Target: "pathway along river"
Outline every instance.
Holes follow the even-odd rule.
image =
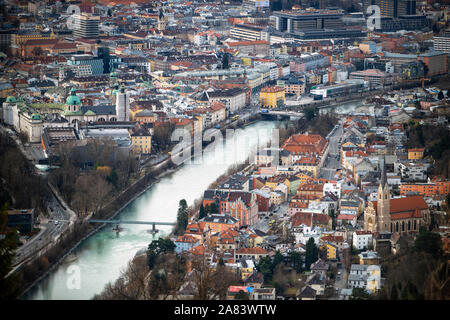
[[[130,261],[139,250],[144,248],[152,241],[153,237],[148,231],[151,227],[146,225],[122,225],[124,230],[117,234],[107,226],[83,242],[74,252],[77,257],[75,261],[60,264],[57,268],[41,281],[25,295],[24,299],[43,300],[61,299],[65,300],[78,299],[90,299],[96,294],[101,292],[106,284],[117,279]],[[277,127],[278,123],[269,121],[259,121],[248,126],[236,135],[236,140],[226,140],[223,148],[216,148],[212,151],[204,153],[203,158],[204,165],[194,164],[186,164],[175,172],[163,178],[152,186],[145,193],[129,204],[117,217],[124,220],[133,220],[175,222],[179,200],[184,198],[190,206],[194,200],[201,197],[205,189],[232,165],[244,162],[251,153],[249,146],[262,145],[269,141],[272,129]],[[336,111],[340,113],[346,113],[351,111],[362,103],[358,102],[340,106]],[[156,237],[170,233],[171,227],[159,226],[159,232]],[[79,289],[75,280],[75,275],[79,275]]]

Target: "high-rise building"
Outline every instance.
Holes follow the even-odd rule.
[[[343,28],[343,20],[342,22],[343,12],[339,9],[334,10],[328,9],[323,10],[303,10],[281,11],[274,13],[275,27],[278,31],[287,31],[288,33],[309,30],[341,29]]]
[[[119,91],[119,92],[116,93],[116,111],[117,121],[130,121],[130,107],[129,96],[124,87],[121,87]]]
[[[74,14],[74,28],[73,33],[75,37],[84,38],[90,38],[99,36],[99,27],[100,17],[85,13],[79,14]]]
[[[437,51],[442,51],[448,53],[450,53],[450,31],[447,32],[440,36],[435,36],[434,39],[434,50]]]
[[[363,11],[367,14],[367,8],[372,5],[380,6],[381,17],[396,17],[404,15],[416,15],[416,0],[363,0]]]
[[[103,60],[103,72],[104,74],[108,74],[112,71],[111,60],[110,52],[108,47],[99,47],[97,51],[97,54],[98,58]]]
[[[264,10],[268,10],[270,7],[270,1],[268,0],[243,0],[242,3],[242,7],[248,9],[260,11]]]

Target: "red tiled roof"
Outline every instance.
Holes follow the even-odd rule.
[[[324,214],[316,214],[309,212],[297,212],[292,218],[292,225],[293,227],[297,227],[303,224],[308,226],[311,227],[311,220],[313,224],[313,225],[318,224],[323,224],[321,225],[327,224],[331,218],[328,215]]]
[[[344,238],[343,236],[339,236],[327,235],[328,236],[323,236],[321,239],[321,240],[326,241],[340,243],[344,242]]]
[[[179,235],[176,241],[177,242],[194,243],[198,242],[198,239],[190,235],[181,235],[180,237]]]
[[[337,218],[337,220],[351,220],[355,219],[355,215],[349,214],[339,214]]]
[[[272,93],[284,91],[284,88],[276,86],[272,87],[265,87],[261,89],[261,92],[270,93]]]
[[[390,200],[390,214],[392,220],[402,219],[415,217],[416,218],[421,218],[422,216],[420,211],[428,209],[428,206],[424,200],[422,196],[408,196],[410,197],[399,198],[395,198]],[[377,211],[377,201],[372,201],[375,211]]]
[[[408,152],[424,152],[424,148],[411,148],[413,149],[408,149]]]
[[[203,245],[199,245],[195,247],[190,249],[189,252],[195,255],[204,255],[204,254],[206,250],[206,249]]]
[[[255,45],[264,44],[268,45],[270,44],[266,41],[262,40],[257,40],[253,41],[244,41],[232,42],[228,42],[227,45],[232,47],[235,46],[242,46]]]
[[[215,101],[210,104],[210,109],[214,112],[218,111],[225,108],[226,107],[225,104],[222,103],[218,101]]]
[[[241,248],[237,250],[236,249],[236,254],[267,254],[267,251],[264,249],[259,247],[255,247],[253,248]]]
[[[291,152],[292,153],[302,153],[315,154],[322,155],[326,148],[327,142],[324,138],[319,135],[309,134],[298,134],[290,137],[283,144],[282,148]]]

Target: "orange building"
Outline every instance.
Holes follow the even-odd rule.
[[[423,196],[444,195],[450,193],[450,181],[447,181],[435,179],[428,183],[403,184],[400,187],[400,194],[403,195],[410,193],[417,193]]]
[[[142,124],[143,123],[154,123],[156,120],[156,115],[150,110],[143,110],[141,111],[136,113],[135,116],[135,121],[136,121]]]
[[[239,227],[239,221],[236,219],[228,215],[214,214],[201,218],[198,223],[202,230],[209,230],[214,233],[215,232],[219,232],[235,228],[238,229]]]
[[[305,196],[312,195],[316,197],[321,197],[323,194],[323,189],[324,185],[323,184],[315,183],[308,183],[304,184],[300,184],[297,190],[297,195],[301,197],[302,196],[307,195]]]
[[[408,160],[419,160],[423,158],[424,152],[424,148],[414,148],[412,149],[408,149]]]

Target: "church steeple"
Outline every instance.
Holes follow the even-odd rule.
[[[382,165],[381,182],[382,183],[380,183],[383,188],[387,185],[387,177],[386,172],[385,157],[383,157]]]
[[[158,19],[158,25],[157,27],[159,31],[162,31],[166,29],[167,21],[167,17],[164,15],[163,10],[162,8],[159,8]]]
[[[380,183],[377,194],[377,227],[378,231],[388,231],[390,224],[390,192],[388,183],[387,178],[386,170],[385,157],[383,157],[381,166],[382,170]]]

